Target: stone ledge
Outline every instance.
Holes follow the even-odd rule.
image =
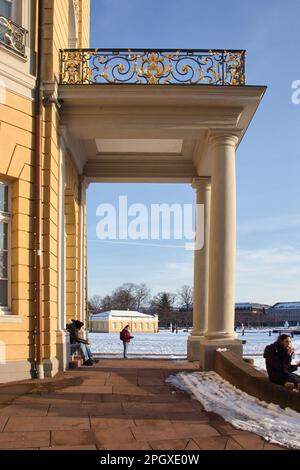
[[[18,315],[8,314],[0,314],[0,323],[22,323],[22,321],[23,317]]]
[[[300,412],[300,393],[287,390],[283,387],[272,383],[264,373],[259,371],[244,361],[232,352],[228,351],[225,352],[217,351],[215,355],[215,359],[214,370],[222,377],[229,382],[243,391],[264,401],[270,403],[274,403],[279,405],[283,408],[288,407]]]
[[[32,378],[32,374],[33,366],[31,360],[21,360],[17,361],[7,361],[0,365],[0,385],[6,383],[25,380]]]

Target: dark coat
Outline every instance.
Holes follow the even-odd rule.
[[[121,332],[120,334],[120,338],[123,342],[130,343],[130,341],[133,337],[131,336],[129,331],[128,330],[124,328]]]
[[[67,325],[67,331],[69,332],[70,336],[70,344],[74,344],[79,343],[88,344],[88,341],[81,337],[79,331],[74,323],[71,323]]]
[[[291,365],[292,355],[289,355],[287,349],[282,347],[277,341],[270,345],[266,346],[264,353],[264,357],[266,361],[266,366],[269,377],[272,382],[283,385],[285,382],[289,381],[291,373],[297,370],[298,367],[295,365]]]

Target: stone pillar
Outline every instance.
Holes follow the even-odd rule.
[[[204,337],[200,338],[200,367],[204,370],[212,370],[214,366],[214,359],[216,348],[226,348],[242,356],[242,342],[238,340],[234,330],[235,300],[235,273],[236,251],[236,190],[235,167],[235,151],[239,136],[234,133],[224,132],[214,132],[210,139],[210,143],[212,158],[212,171],[211,222],[210,239],[209,270],[208,327]]]
[[[58,253],[58,261],[59,265],[58,276],[58,320],[56,340],[57,342],[57,356],[59,363],[59,370],[64,371],[68,366],[69,356],[68,351],[69,335],[66,330],[66,320],[65,275],[65,199],[65,152],[66,152],[63,140],[61,136],[60,143],[60,157],[59,180],[59,194],[58,217],[59,236]]]
[[[195,178],[192,183],[192,187],[196,190],[196,204],[202,204],[204,207],[204,220],[196,225],[196,230],[204,230],[204,246],[200,249],[195,248],[194,255],[194,287],[193,310],[193,329],[191,334],[188,339],[188,361],[199,361],[200,355],[200,337],[203,336],[207,328],[208,314],[208,284],[209,262],[209,243],[210,221],[211,177],[204,177],[202,178]],[[202,225],[204,222],[204,228]]]
[[[80,184],[80,214],[79,223],[80,227],[79,234],[79,256],[80,260],[79,267],[79,294],[80,310],[79,312],[80,316],[80,320],[85,324],[85,328],[88,329],[88,325],[86,323],[86,302],[85,295],[86,273],[86,252],[85,254],[86,239],[86,192],[89,186],[89,180],[85,177],[81,177]]]

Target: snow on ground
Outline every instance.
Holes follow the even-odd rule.
[[[187,354],[187,340],[189,332],[179,331],[178,334],[167,331],[161,331],[158,333],[133,333],[134,338],[129,345],[128,354],[129,357],[145,357],[181,359],[185,359]],[[119,338],[119,334],[115,333],[89,333],[89,338],[92,345],[92,352],[103,355],[107,357],[122,357],[123,345]]]
[[[182,359],[186,358],[187,352],[187,340],[190,333],[179,330],[178,334],[166,330],[162,330],[158,333],[134,333],[134,338],[131,342],[129,348],[129,357],[144,357]],[[246,330],[244,337],[238,330],[239,338],[246,341],[244,348],[244,356],[254,358],[256,367],[265,369],[264,359],[262,355],[266,345],[275,341],[278,334],[273,334],[269,337],[269,330],[254,330]],[[117,333],[89,333],[89,337],[92,344],[92,352],[108,357],[121,357],[122,353],[122,344]],[[294,336],[293,342],[297,353],[295,360],[300,362],[300,336]]]
[[[226,421],[230,423],[235,427],[242,430],[252,432],[264,438],[269,442],[285,446],[296,449],[300,449],[300,414],[290,409],[284,410],[277,405],[273,404],[268,404],[237,389],[214,372],[196,372],[194,373],[181,373],[168,377],[167,382],[189,393],[202,404],[206,411],[210,411],[219,414]]]

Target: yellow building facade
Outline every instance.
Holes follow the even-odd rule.
[[[235,173],[236,151],[246,132],[267,87],[245,85],[245,50],[89,49],[90,0],[0,0],[0,340],[0,382],[35,377],[51,376],[68,366],[68,337],[64,327],[70,319],[87,320],[86,243],[86,190],[89,183],[169,183],[191,184],[195,190],[196,203],[204,206],[203,221],[205,237],[197,223],[194,256],[194,285],[193,330],[188,340],[188,359],[199,361],[203,370],[213,369],[215,350],[226,347],[241,357],[242,345],[234,330],[236,227],[236,184]],[[202,238],[205,242],[200,250]]]
[[[132,333],[142,332],[140,333],[158,333],[158,315],[150,315],[135,311],[109,310],[111,311],[103,312],[96,314],[91,314],[89,320],[89,326],[90,332],[113,333],[119,333],[128,324]]]
[[[60,120],[59,111],[60,105],[56,98],[56,91],[59,78],[59,50],[65,47],[89,47],[90,0],[1,0],[0,5],[0,227],[0,382],[29,378],[38,373],[36,364],[37,348],[41,351],[43,367],[42,375],[50,376],[66,366],[67,349],[64,329],[66,320],[73,318],[84,318],[86,299],[85,262],[86,258],[85,235],[85,181],[80,177],[77,163]],[[43,20],[42,51],[43,113],[41,143],[42,147],[41,164],[41,254],[36,248],[36,167],[37,151],[36,92],[38,68],[38,14]],[[40,289],[41,320],[39,329],[37,322],[37,298],[36,291]],[[37,256],[40,256],[41,283],[37,284]]]

